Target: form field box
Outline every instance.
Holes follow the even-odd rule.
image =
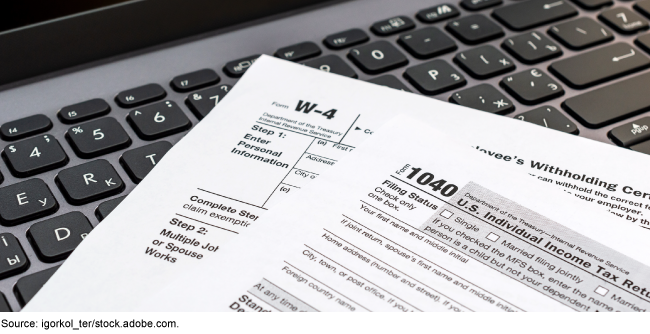
[[[447,210],[443,210],[440,214],[440,216],[444,217],[444,218],[448,219],[453,216],[453,213]]]

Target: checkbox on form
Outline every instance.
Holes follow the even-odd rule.
[[[491,232],[485,237],[489,240],[493,242],[496,242],[500,237],[500,236],[494,233]]]
[[[448,219],[453,216],[453,213],[447,210],[443,210],[440,214],[440,216],[444,217],[444,218]]]
[[[601,286],[599,286],[593,291],[596,293],[602,296],[606,296],[606,295],[609,291],[609,290]]]

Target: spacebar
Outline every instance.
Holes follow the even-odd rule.
[[[650,94],[648,94],[648,87],[650,87],[650,73],[646,73],[641,75],[615,83],[568,99],[563,103],[563,107],[575,117],[579,121],[588,127],[595,128],[604,126],[646,111],[650,109]]]

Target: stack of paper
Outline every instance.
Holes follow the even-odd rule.
[[[596,311],[646,309],[649,297],[641,278],[648,276],[641,240],[648,227],[646,202],[650,181],[640,178],[647,156],[515,120],[472,110],[420,96],[333,75],[269,57],[262,57],[218,106],[174,148],[113,213],[92,232],[25,309],[30,310],[334,310],[338,311],[391,310],[499,310],[510,311],[567,309]]]

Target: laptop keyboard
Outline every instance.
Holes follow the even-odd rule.
[[[501,0],[462,0],[456,4],[442,4],[408,15],[380,18],[372,25],[341,31],[323,31],[323,39],[288,45],[277,45],[274,56],[347,77],[358,78],[359,71],[373,76],[366,81],[400,90],[412,91],[409,85],[424,95],[448,94],[449,102],[501,115],[515,114],[514,118],[579,136],[577,122],[588,128],[598,129],[650,110],[650,73],[632,75],[650,66],[650,34],[639,35],[634,45],[616,40],[617,36],[637,34],[649,28],[650,0],[639,1],[629,9],[609,0],[532,0],[505,3]],[[221,68],[199,69],[190,73],[179,73],[169,81],[124,88],[122,92],[106,92],[115,96],[115,105],[124,110],[112,110],[107,100],[96,98],[60,108],[58,112],[46,115],[36,114],[0,125],[0,137],[7,143],[2,152],[4,163],[13,176],[22,180],[0,186],[0,281],[11,281],[13,289],[0,292],[0,311],[11,311],[10,302],[24,306],[99,221],[103,220],[126,197],[128,183],[139,184],[173,145],[164,138],[188,131],[228,94],[233,85],[221,83],[221,74],[231,83],[241,77],[260,55],[241,54],[241,58],[216,60]],[[649,117],[615,127],[607,134],[614,144],[650,155]],[[563,98],[565,85],[574,89],[602,86],[561,101],[562,108],[570,117],[544,102]],[[22,226],[29,242],[23,243],[2,227]],[[498,78],[498,85],[483,82],[467,88],[467,77],[480,80]],[[95,217],[88,217],[74,208],[83,205],[95,206]],[[71,151],[78,157],[89,160],[71,167],[66,151]],[[53,189],[48,186],[41,174],[56,170]],[[54,121],[70,126],[64,133],[50,133]],[[33,261],[56,265],[46,270],[29,270]],[[150,143],[134,148],[129,132]],[[551,64],[517,71],[518,64],[534,65],[550,60]],[[120,153],[119,163],[113,164],[104,158],[108,153]],[[588,10],[600,12],[599,18],[575,17]],[[168,99],[168,91],[185,94],[185,100]],[[515,110],[513,100],[530,107],[525,110]],[[328,50],[343,50],[348,59],[342,57]],[[398,69],[404,78],[385,73]],[[504,38],[506,30],[522,33]],[[500,40],[500,48],[484,43]],[[435,57],[453,54],[451,61]],[[459,44],[472,46],[458,53]],[[564,58],[562,47],[573,52]],[[415,63],[409,61],[407,54],[419,60]],[[126,123],[117,120],[126,114]],[[129,179],[120,177],[119,168]],[[460,12],[457,5],[470,13]]]

